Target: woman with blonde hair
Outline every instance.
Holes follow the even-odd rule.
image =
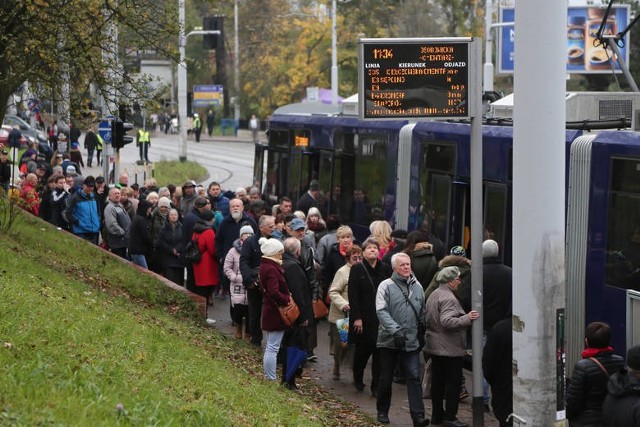
[[[369,228],[371,233],[370,238],[378,242],[379,246],[379,259],[381,260],[386,253],[396,245],[391,237],[392,229],[388,222],[384,220],[376,220],[371,223]]]
[[[313,233],[314,242],[313,247],[315,248],[318,241],[322,236],[326,234],[327,230],[326,224],[318,208],[314,207],[311,207],[308,212],[306,220],[306,224],[307,230]]]
[[[323,295],[327,294],[329,286],[333,281],[336,273],[345,263],[348,251],[353,245],[353,231],[349,226],[343,225],[345,226],[340,226],[336,232],[336,236],[338,241],[336,244],[332,245],[326,258],[323,268]]]
[[[336,322],[340,319],[348,317],[350,309],[348,295],[348,283],[351,266],[362,261],[362,248],[357,245],[353,245],[347,250],[345,258],[346,263],[337,271],[335,275],[329,291],[329,295],[331,302],[328,319],[331,324],[331,332],[330,330],[331,343],[330,348],[334,357],[333,380],[340,380],[340,364],[346,357],[348,350],[347,344],[341,341]]]

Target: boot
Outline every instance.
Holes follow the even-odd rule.
[[[337,362],[334,362],[333,375],[333,380],[340,380],[340,369],[339,362],[335,361]]]
[[[237,324],[235,327],[235,333],[234,335],[236,339],[242,339],[243,336],[242,331],[242,324]]]
[[[251,343],[251,338],[250,334],[244,333],[243,336],[243,340],[249,344]]]

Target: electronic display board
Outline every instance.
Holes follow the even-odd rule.
[[[471,93],[476,90],[469,85],[475,82],[474,73],[481,72],[476,65],[475,49],[469,49],[473,42],[473,38],[410,38],[406,39],[361,39],[359,61],[360,79],[360,117],[364,119],[439,118],[467,118],[472,116],[473,112],[469,110]]]

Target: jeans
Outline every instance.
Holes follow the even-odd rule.
[[[92,162],[94,153],[94,149],[88,149],[87,159],[87,163],[88,167],[90,167],[92,166]]]
[[[148,269],[148,267],[145,255],[141,254],[130,254],[131,260],[134,264],[138,265],[143,268]]]
[[[388,414],[391,401],[393,377],[396,365],[398,363],[403,367],[406,382],[410,413],[413,420],[424,417],[425,413],[422,392],[422,387],[420,373],[420,351],[418,350],[407,352],[402,350],[386,348],[378,348],[380,361],[380,376],[377,391],[377,400],[376,404],[378,413]]]
[[[276,374],[277,356],[281,343],[285,331],[264,331],[263,335],[267,340],[263,360],[265,378],[269,380],[276,380],[277,378]]]

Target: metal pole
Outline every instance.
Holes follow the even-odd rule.
[[[473,401],[472,407],[473,411],[473,425],[477,427],[484,425],[482,353],[483,323],[483,258],[482,249],[484,225],[483,220],[483,151],[482,128],[482,93],[478,93],[472,98],[474,114],[471,118],[471,138],[470,142],[471,148],[470,170],[471,232],[471,248],[472,262],[471,267],[472,289],[472,309],[478,311],[480,315],[472,324]],[[482,59],[481,40],[470,43],[470,56],[479,69]],[[482,85],[478,72],[470,77],[469,87],[479,92]],[[471,84],[471,79],[476,79],[475,84]]]
[[[607,45],[613,50],[615,54],[620,67],[630,87],[633,92],[640,92],[636,83],[630,72],[628,67],[620,50],[617,44],[615,38],[607,38]]]
[[[187,72],[185,56],[186,56],[185,13],[185,0],[179,0],[179,51],[178,78],[178,102],[179,124],[179,139],[180,143],[179,160],[184,163],[187,159],[187,137],[186,133],[187,105]]]
[[[332,0],[332,54],[331,77],[331,101],[332,105],[337,105],[338,101],[338,77],[337,54],[337,19],[336,0]]]
[[[239,123],[240,115],[240,81],[239,58],[239,41],[238,8],[238,0],[234,0],[234,88],[235,92],[234,96],[235,100],[234,105],[234,119]]]
[[[541,0],[535,2],[519,1],[515,2],[515,48],[514,91],[516,95],[514,108],[513,171],[513,356],[515,366],[513,370],[513,412],[529,426],[564,426],[564,332],[565,284],[565,124],[567,1]]]
[[[492,62],[492,38],[491,34],[493,10],[493,0],[486,0],[485,23],[485,61],[483,71],[483,90],[486,92],[494,90],[493,80],[494,70],[494,66]]]

